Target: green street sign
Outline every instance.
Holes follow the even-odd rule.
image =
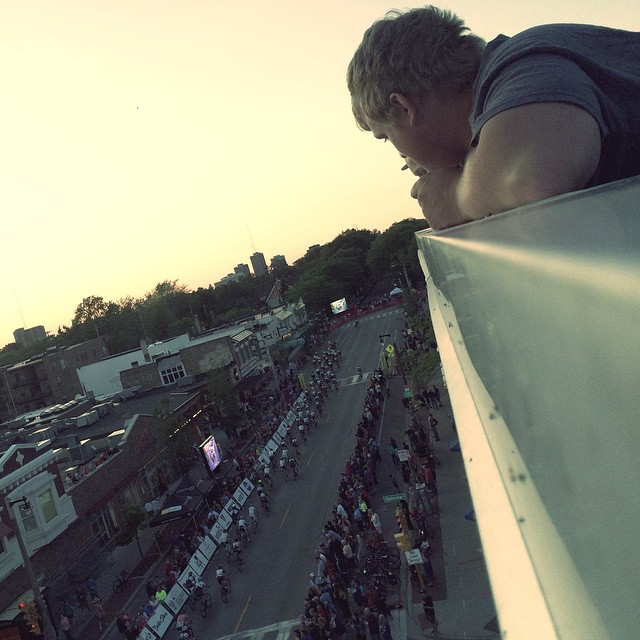
[[[405,500],[407,499],[407,495],[404,493],[397,493],[399,494],[395,494],[387,495],[383,496],[383,500],[385,503],[389,503],[398,501]]]

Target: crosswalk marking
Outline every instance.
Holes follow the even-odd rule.
[[[237,632],[217,639],[218,640],[288,640],[292,633],[293,629],[300,625],[299,619],[293,619],[272,624],[261,628]],[[397,609],[392,611],[392,619],[390,623],[393,638],[403,639],[407,637],[407,616],[406,609]]]
[[[299,624],[299,619],[293,619],[272,624],[261,628],[237,632],[217,639],[220,640],[264,640],[268,634],[272,637],[268,640],[287,640],[293,628]]]
[[[343,387],[349,386],[367,381],[370,376],[372,372],[363,372],[362,376],[358,374],[351,376],[345,378],[339,379],[340,386]]]

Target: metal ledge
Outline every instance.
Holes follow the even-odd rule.
[[[640,555],[636,538],[640,527],[640,500],[637,496],[639,448],[638,430],[640,375],[640,179],[636,178],[557,198],[444,231],[417,233],[419,251],[429,286],[429,303],[456,419],[501,626],[510,637],[611,638],[636,637],[640,624],[637,594],[640,590]]]

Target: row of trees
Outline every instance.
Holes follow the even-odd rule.
[[[192,334],[249,316],[264,307],[266,298],[276,279],[281,280],[287,301],[303,299],[309,312],[328,312],[329,302],[342,297],[352,298],[364,293],[370,283],[391,272],[394,265],[400,265],[415,282],[420,274],[414,233],[427,227],[426,220],[406,219],[393,225],[384,232],[354,229],[346,230],[329,243],[310,247],[306,254],[291,266],[282,266],[271,272],[258,277],[252,276],[216,288],[212,286],[191,290],[177,280],[159,282],[153,290],[140,298],[127,296],[117,301],[108,301],[97,295],[89,295],[77,305],[70,324],[59,328],[57,333],[44,343],[23,347],[13,343],[0,350],[0,366],[13,363],[42,352],[47,346],[70,346],[100,335],[106,339],[112,354],[137,348],[141,339],[153,342],[188,332]]]

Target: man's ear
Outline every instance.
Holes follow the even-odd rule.
[[[397,111],[405,115],[411,125],[415,125],[417,113],[416,106],[414,101],[403,94],[395,92],[389,95],[390,102]]]

